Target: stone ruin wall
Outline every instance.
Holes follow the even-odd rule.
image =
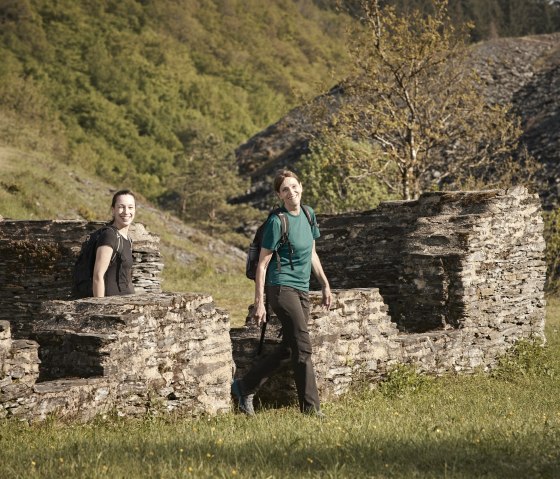
[[[383,203],[376,210],[358,214],[321,218],[322,241],[318,241],[317,246],[324,268],[332,283],[340,288],[377,287],[388,306],[391,318],[402,332],[398,339],[405,351],[404,358],[432,372],[457,371],[470,371],[477,367],[487,369],[494,364],[497,356],[502,354],[521,338],[544,338],[545,305],[544,292],[545,275],[543,225],[538,196],[530,194],[522,187],[506,191],[425,193],[416,201]]]
[[[150,412],[174,411],[191,414],[214,414],[230,410],[230,386],[232,375],[230,329],[228,313],[215,308],[210,296],[190,293],[147,293],[133,296],[44,302],[34,325],[34,341],[10,340],[8,321],[0,321],[0,358],[5,358],[0,373],[0,417],[11,416],[32,420],[43,419],[51,413],[82,420],[92,419],[95,415],[111,413],[126,416],[142,416]]]
[[[543,291],[545,275],[543,225],[538,197],[530,194],[523,187],[507,191],[425,193],[416,201],[384,202],[376,209],[368,212],[319,218],[322,236],[316,243],[327,277],[336,288],[377,287],[388,305],[390,314],[401,331],[418,332],[472,328],[482,328],[481,336],[495,330],[506,335],[508,327],[525,324],[525,335],[531,330],[542,331],[544,322],[544,298]]]
[[[355,295],[359,288],[372,288],[387,306],[383,307],[371,300],[363,302],[353,297],[351,308],[341,305],[339,298],[335,298],[332,315],[321,312],[319,294],[315,296],[309,325],[318,373],[318,387],[324,397],[337,392],[349,377],[361,376],[375,381],[395,362],[413,363],[423,371],[434,374],[453,372],[469,373],[478,369],[487,370],[494,366],[498,357],[523,338],[544,338],[545,305],[544,292],[545,273],[543,227],[538,196],[529,194],[524,187],[504,191],[425,193],[416,201],[385,202],[370,212],[318,217],[321,233],[316,245],[324,269],[332,287]],[[250,365],[246,354],[235,353],[246,336],[246,352],[256,352],[258,332],[248,327],[234,341],[234,356],[241,373]],[[286,374],[275,379],[260,392],[265,402],[278,397],[278,390],[294,392],[292,382]],[[332,350],[340,351],[347,347],[346,362],[333,359]],[[267,334],[269,346],[278,341],[273,331]],[[348,337],[352,331],[358,331],[358,345]],[[348,309],[361,309],[358,314],[347,314]],[[371,353],[367,348],[376,343],[376,353]],[[360,349],[367,351],[364,357],[355,352]],[[373,319],[368,316],[372,310],[377,311]],[[330,371],[320,370],[327,363]],[[326,346],[327,356],[320,356]]]
[[[378,380],[393,364],[410,361],[429,373],[466,372],[493,367],[499,355],[521,338],[544,337],[544,244],[538,199],[523,189],[505,191],[424,194],[417,202],[387,202],[370,212],[319,218],[322,236],[316,245],[335,294],[331,311],[322,311],[320,293],[311,292],[312,311],[309,325],[320,392],[325,401],[345,393],[356,379]],[[235,366],[240,375],[253,360],[260,334],[255,326],[230,329],[228,313],[216,308],[210,296],[160,292],[159,279],[161,264],[156,239],[141,249],[142,241],[134,241],[136,257],[148,257],[148,267],[137,269],[136,282],[149,285],[144,295],[68,301],[69,282],[64,279],[77,252],[81,234],[68,246],[66,232],[72,222],[5,222],[0,222],[0,306],[3,310],[0,319],[0,416],[40,419],[50,412],[85,419],[110,410],[125,415],[140,415],[156,410],[219,413],[230,409],[229,386]],[[293,403],[295,395],[289,373],[277,375],[258,394],[263,403]],[[34,266],[34,257],[20,243],[48,245],[50,250],[66,252],[52,255],[53,261]],[[267,329],[264,353],[278,341],[274,320]],[[14,260],[9,244],[16,245],[20,262]],[[28,285],[39,285],[36,293]],[[34,274],[41,278],[30,284]]]
[[[72,269],[82,243],[90,233],[101,227],[105,223],[66,220],[42,221],[17,221],[5,220],[0,222],[0,320],[7,320],[11,322],[12,335],[18,338],[28,338],[32,330],[31,324],[43,301],[57,299],[71,299],[71,287]],[[136,223],[131,226],[130,235],[133,241],[133,282],[137,293],[162,291],[160,276],[163,266],[159,246],[159,238],[149,233],[143,225]]]

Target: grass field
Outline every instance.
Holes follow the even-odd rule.
[[[328,418],[324,420],[301,416],[295,407],[262,411],[253,419],[234,413],[217,417],[196,419],[148,417],[142,420],[107,418],[83,425],[69,424],[53,419],[40,424],[30,425],[12,420],[0,420],[0,478],[175,478],[179,477],[216,478],[242,477],[265,478],[558,478],[560,474],[560,300],[550,299],[548,306],[546,349],[527,347],[516,356],[508,359],[497,373],[431,378],[403,375],[373,391],[356,391],[336,402],[323,405]]]

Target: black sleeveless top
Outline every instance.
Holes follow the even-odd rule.
[[[132,244],[130,240],[125,238],[113,228],[108,228],[102,232],[98,241],[97,246],[110,246],[115,253],[117,251],[118,241],[117,235],[120,236],[121,245],[121,254],[117,253],[114,261],[111,262],[104,276],[105,288],[105,296],[134,294],[134,287],[132,281],[132,267],[133,263],[132,248]]]

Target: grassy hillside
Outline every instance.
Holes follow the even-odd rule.
[[[164,0],[152,1],[120,0],[23,0],[16,2],[4,0],[0,2],[0,115],[17,117],[17,121],[35,126],[56,145],[55,158],[72,169],[79,165],[113,184],[126,183],[152,200],[181,188],[176,177],[182,174],[191,157],[200,155],[203,141],[209,137],[216,138],[221,147],[216,153],[221,155],[280,117],[304,96],[316,94],[318,83],[330,78],[330,72],[344,67],[344,47],[339,40],[347,18],[317,7],[312,0],[270,0],[264,3],[259,0]],[[18,146],[23,140],[21,132],[2,121],[0,135],[4,145]]]
[[[280,117],[304,97],[316,94],[319,82],[329,81],[331,72],[344,67],[344,47],[339,40],[347,18],[318,7],[312,0],[198,0],[56,0],[0,0],[0,216],[17,219],[84,218],[89,220],[106,219],[111,191],[128,186],[143,197],[137,219],[163,238],[162,249],[165,258],[164,289],[177,291],[194,290],[212,293],[218,304],[231,312],[234,322],[243,321],[247,305],[252,299],[252,283],[243,277],[243,259],[227,246],[156,208],[163,197],[169,211],[185,209],[183,217],[196,218],[201,225],[209,222],[203,207],[216,200],[233,227],[242,223],[244,213],[225,207],[225,198],[244,186],[242,182],[224,180],[235,176],[233,148]],[[220,229],[220,235],[231,241],[233,234]],[[233,237],[236,244],[242,245],[247,238]],[[199,194],[213,193],[213,199]]]

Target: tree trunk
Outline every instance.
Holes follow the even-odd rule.
[[[408,167],[403,170],[402,176],[403,200],[412,200],[415,194],[414,187],[415,178],[414,180],[414,172],[412,167]]]

